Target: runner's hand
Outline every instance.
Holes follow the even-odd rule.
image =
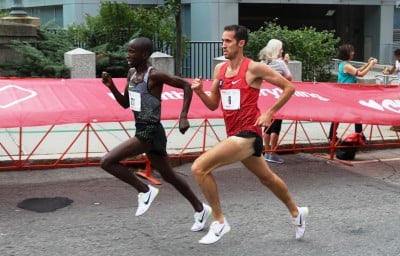
[[[182,134],[186,134],[184,133],[189,129],[190,125],[188,119],[185,117],[180,117],[179,122],[179,129]]]
[[[191,86],[192,90],[196,91],[194,92],[199,92],[203,90],[203,84],[202,82],[203,78],[201,77],[194,79]]]
[[[113,81],[111,77],[107,72],[103,71],[102,74],[102,83],[108,87],[110,87],[114,85]]]
[[[266,127],[270,126],[272,121],[272,118],[271,113],[270,115],[268,111],[266,112],[259,116],[259,117],[256,121],[255,126],[261,126]]]

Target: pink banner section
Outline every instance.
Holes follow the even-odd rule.
[[[128,109],[123,109],[115,101],[108,89],[102,84],[100,79],[0,79],[0,128],[27,127],[57,124],[107,122],[129,121],[133,120],[133,113]],[[317,83],[295,82],[296,92],[288,104],[277,113],[275,117],[280,119],[300,121],[359,123],[382,125],[400,125],[400,86],[364,85],[347,85],[332,83]],[[178,119],[181,109],[183,96],[182,90],[165,85],[162,97],[162,120],[173,120]],[[206,108],[198,97],[194,94],[189,116],[190,119],[222,118],[221,110],[211,111]],[[262,112],[279,97],[281,90],[265,82],[260,92],[259,106]],[[121,92],[125,88],[126,78],[118,78],[113,80]],[[204,90],[209,90],[212,81],[205,80]]]

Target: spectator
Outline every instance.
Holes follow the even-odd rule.
[[[288,67],[288,63],[290,59],[289,54],[285,54],[285,59],[282,58],[283,49],[283,45],[281,41],[276,39],[271,39],[264,48],[260,51],[259,55],[259,59],[264,63],[279,73],[288,80],[291,81],[292,79],[292,75]],[[264,140],[264,144],[265,150],[264,159],[269,162],[278,163],[284,163],[284,161],[275,151],[278,145],[280,131],[281,131],[282,119],[274,119],[272,123],[269,127],[265,127],[263,136]]]
[[[358,68],[355,67],[349,62],[353,60],[355,52],[353,45],[349,44],[344,44],[339,47],[338,53],[338,57],[341,61],[338,68],[338,75],[337,82],[344,84],[353,84],[357,82],[357,77],[364,77],[372,68],[377,62],[377,59],[370,57],[367,63],[362,66]],[[339,123],[332,122],[330,128],[328,138],[332,141],[334,130],[338,129]],[[362,124],[357,123],[355,126],[355,132],[359,133],[363,132]],[[363,134],[363,138],[365,141],[365,137]]]
[[[395,62],[392,66],[391,69],[389,69],[387,74],[391,74],[395,73],[397,75],[398,83],[399,85],[400,83],[400,48],[394,51]],[[392,126],[390,129],[393,131],[400,131],[400,126]]]
[[[394,51],[395,62],[390,69],[389,68],[387,74],[396,74],[400,82],[400,48]]]

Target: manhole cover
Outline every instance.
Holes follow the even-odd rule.
[[[23,209],[41,213],[46,212],[51,212],[61,208],[63,208],[73,203],[73,200],[63,197],[54,197],[52,198],[32,198],[26,199],[21,202],[17,205],[18,207]]]

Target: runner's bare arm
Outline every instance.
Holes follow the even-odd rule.
[[[128,108],[129,106],[129,96],[127,91],[128,85],[128,81],[124,92],[124,94],[121,94],[116,87],[111,76],[106,72],[102,72],[102,83],[108,87],[112,93],[117,102],[124,108]],[[129,79],[129,75],[128,73],[128,77]]]
[[[265,81],[282,89],[282,92],[280,96],[269,109],[268,109],[260,116],[255,125],[266,126],[270,125],[271,120],[274,114],[286,104],[294,93],[295,91],[293,84],[271,68],[264,64],[252,61],[249,65],[249,71],[254,80],[253,79],[254,83],[258,83],[259,79],[261,79]]]
[[[203,88],[203,79],[200,77],[193,80],[191,88],[196,92],[196,93],[202,101],[207,107],[209,109],[213,111],[213,110],[217,109],[220,101],[220,94],[218,86],[219,86],[218,74],[222,63],[220,63],[215,67],[214,72],[213,78],[214,78],[211,86],[209,94],[206,93]]]
[[[184,94],[183,95],[183,102],[181,112],[179,116],[179,131],[183,134],[189,129],[190,125],[188,119],[187,119],[192,99],[193,92],[191,88],[191,84],[188,81],[177,76],[171,75],[167,73],[156,70],[153,70],[152,75],[152,79],[155,79],[159,82],[156,84],[166,84],[173,87],[183,89]],[[162,95],[158,95],[159,98]],[[159,93],[161,94],[161,90]]]

